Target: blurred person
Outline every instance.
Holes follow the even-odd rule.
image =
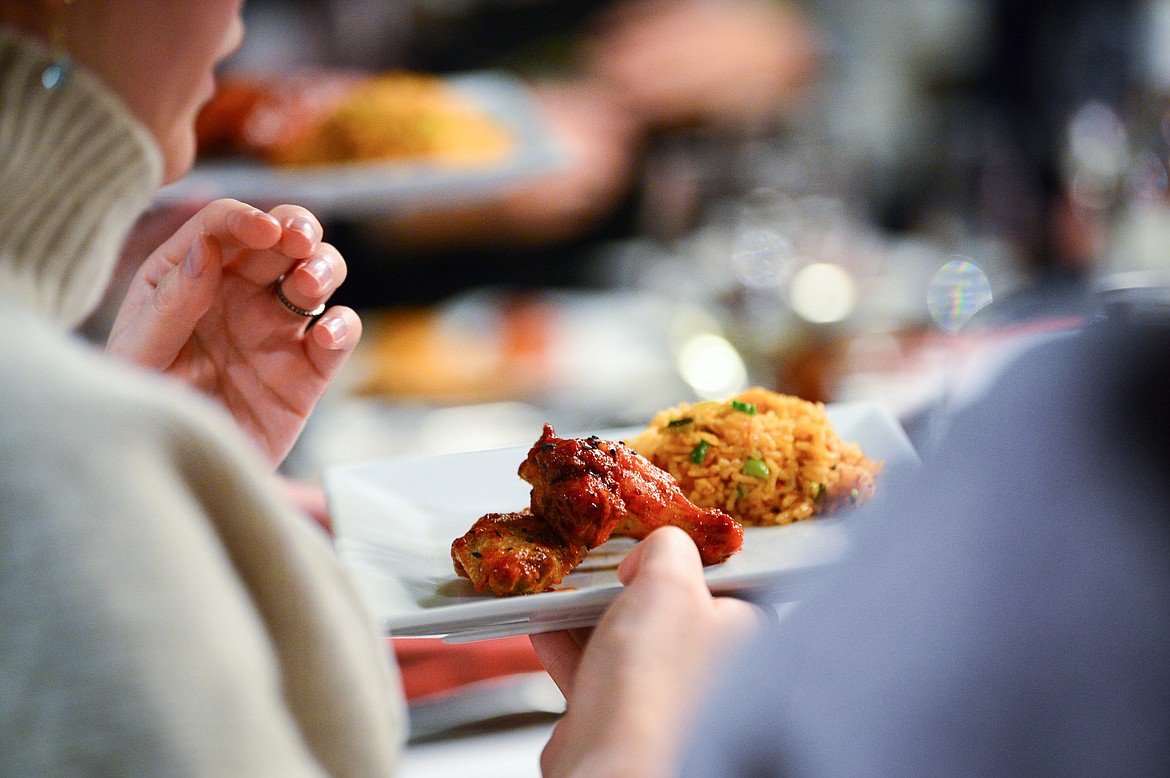
[[[643,127],[656,130],[693,126],[746,130],[765,128],[798,102],[817,75],[822,45],[818,28],[810,12],[794,4],[772,0],[718,0],[709,3],[692,0],[629,0],[606,7],[595,21],[584,43],[587,73],[609,85]]]
[[[586,23],[570,48],[572,65],[556,77],[536,77],[536,94],[548,116],[555,135],[563,140],[570,159],[569,168],[518,186],[490,203],[412,213],[392,223],[406,242],[427,245],[500,243],[518,245],[562,242],[585,234],[605,221],[638,186],[646,146],[656,135],[698,128],[739,138],[766,131],[789,111],[815,74],[819,45],[813,23],[794,7],[775,0],[624,0],[604,8]]]
[[[775,0],[619,0],[587,16],[564,47],[564,62],[548,72],[535,67],[530,80],[552,132],[566,150],[567,166],[506,189],[497,196],[460,205],[409,210],[354,233],[360,239],[372,237],[372,247],[387,246],[403,255],[392,266],[405,268],[434,263],[446,269],[435,288],[434,297],[482,284],[528,288],[606,286],[606,279],[597,277],[597,251],[611,243],[649,233],[658,238],[679,238],[695,226],[707,192],[726,171],[706,169],[718,149],[765,136],[793,114],[817,76],[820,44],[814,21],[796,6]],[[688,149],[684,168],[677,168],[679,149]]]
[[[1124,124],[1142,102],[1144,45],[1151,32],[1143,0],[950,0],[944,3],[918,0],[858,10],[853,3],[821,0],[827,21],[841,41],[842,87],[835,95],[834,118],[861,170],[869,169],[869,206],[877,223],[891,233],[931,236],[1005,278],[1017,316],[1047,315],[1052,305],[1072,301],[1103,253],[1117,201],[1131,186],[1136,158],[1110,171],[1129,151],[1117,147],[1128,142],[1109,120]],[[935,21],[913,33],[902,31],[915,16]]]
[[[1150,26],[1144,0],[1073,0],[1069,2],[984,0],[987,40],[982,58],[966,80],[952,85],[950,102],[971,117],[963,122],[952,108],[950,147],[966,149],[941,179],[922,179],[916,195],[921,213],[938,218],[941,203],[960,212],[970,233],[1002,248],[1016,278],[981,315],[984,325],[1008,325],[1076,315],[1084,292],[1095,287],[1110,258],[1120,217],[1132,202],[1149,196],[1150,175],[1166,178],[1164,159],[1157,174],[1142,169],[1143,155],[1135,117],[1151,107],[1145,70],[1148,39],[1158,35]]]

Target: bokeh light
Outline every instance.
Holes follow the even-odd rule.
[[[934,276],[929,284],[927,292],[927,306],[932,317],[938,325],[948,332],[956,333],[963,328],[977,312],[992,302],[993,297],[990,283],[986,275],[978,266],[963,258],[956,258],[946,263]]]
[[[1128,133],[1123,122],[1109,106],[1098,102],[1089,102],[1078,109],[1071,120],[1068,129],[1067,166],[1066,177],[1072,182],[1071,193],[1076,201],[1085,207],[1102,208],[1108,203],[1112,190],[1124,176],[1130,164]]]
[[[732,344],[720,336],[708,333],[698,335],[688,340],[680,350],[677,359],[679,374],[701,399],[720,399],[743,390],[747,388],[748,376],[744,360]]]
[[[1128,177],[1131,189],[1139,198],[1150,201],[1161,201],[1166,195],[1170,182],[1165,164],[1156,154],[1149,150],[1145,150],[1137,155],[1129,171]]]
[[[789,275],[792,257],[792,247],[789,241],[772,229],[757,225],[746,225],[738,229],[735,238],[732,261],[736,278],[746,287],[756,289],[779,287]]]
[[[789,287],[789,302],[794,312],[806,321],[821,324],[843,321],[853,313],[856,305],[856,284],[851,274],[839,265],[818,262],[806,265],[794,274]]]

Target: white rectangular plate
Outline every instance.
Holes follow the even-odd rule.
[[[583,563],[552,592],[506,598],[475,592],[469,581],[455,574],[450,555],[450,544],[485,513],[518,510],[528,505],[529,487],[516,473],[530,446],[514,447],[427,457],[393,459],[327,469],[324,477],[340,556],[353,573],[375,614],[393,636],[441,636],[452,643],[592,625],[620,590],[615,568],[634,541],[616,538],[591,551]],[[748,527],[742,550],[724,563],[705,570],[711,590],[718,593],[752,596],[765,591],[781,599],[799,583],[803,575],[839,558],[846,548],[848,514],[776,527]],[[918,460],[901,426],[879,405],[857,403],[828,406],[830,419],[843,440],[859,443],[868,456],[886,461],[887,467]],[[631,430],[601,433],[602,438],[619,438]]]

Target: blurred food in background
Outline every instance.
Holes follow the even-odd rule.
[[[367,345],[361,357],[363,364],[362,376],[356,388],[359,393],[407,401],[426,401],[451,404],[538,398],[550,388],[552,306],[540,299],[516,296],[502,301],[480,325],[464,326],[432,308],[397,308],[365,317]]]
[[[235,154],[282,166],[294,166],[387,160],[425,160],[446,164],[479,164],[503,158],[515,142],[509,130],[456,91],[440,76],[402,71],[367,75],[348,71],[314,70],[276,76],[233,74],[222,79],[217,93],[199,115],[196,130],[202,159]]]

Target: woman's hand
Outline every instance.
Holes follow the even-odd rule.
[[[310,311],[327,300],[344,280],[347,267],[335,248],[322,241],[322,227],[311,213],[297,206],[281,205],[266,213],[238,201],[224,199],[204,207],[146,259],[134,277],[111,330],[107,351],[143,367],[170,374],[221,402],[276,465],[289,453],[309,414],[361,337],[361,321],[353,310],[337,305],[313,321],[292,311],[279,300],[273,289],[278,278],[285,276],[280,288],[292,305]]]
[[[761,622],[757,607],[739,600],[712,597],[705,582],[698,552],[690,538],[678,528],[666,527],[654,532],[624,559],[617,570],[625,588],[590,634],[578,631],[535,634],[530,638],[543,665],[565,695],[569,705],[541,756],[543,775],[549,778],[574,775],[587,776],[633,775],[650,777],[674,774],[680,744],[716,669],[718,659]]]

